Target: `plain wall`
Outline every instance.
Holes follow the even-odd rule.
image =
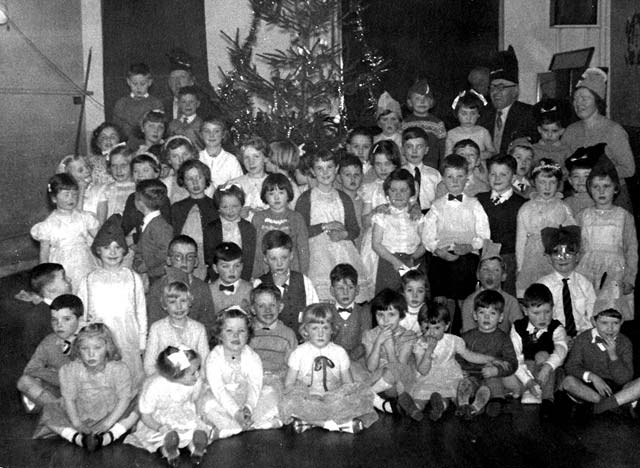
[[[53,174],[60,159],[73,151],[80,107],[73,104],[73,95],[78,92],[71,83],[54,71],[45,58],[31,47],[20,32],[27,36],[40,51],[76,83],[82,83],[82,50],[80,0],[23,0],[10,3],[9,15],[15,26],[0,26],[0,87],[0,127],[2,131],[0,142],[0,198],[2,209],[0,213],[0,274],[27,260],[37,259],[37,248],[28,235],[30,227],[48,215],[46,187],[48,178]]]

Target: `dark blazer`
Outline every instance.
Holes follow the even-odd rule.
[[[174,231],[175,235],[179,235],[183,228],[189,213],[193,206],[197,204],[200,212],[203,235],[207,227],[207,226],[218,218],[218,213],[213,201],[210,197],[206,196],[204,198],[198,199],[194,199],[190,197],[179,201],[175,203],[171,206],[171,219],[173,223]]]
[[[168,247],[173,237],[173,229],[169,223],[160,215],[149,222],[141,234],[136,249],[133,266],[134,270],[139,273],[147,273],[151,282],[165,274],[166,259],[168,254]]]
[[[519,101],[515,101],[510,108],[504,127],[501,145],[499,149],[499,153],[506,154],[508,149],[509,144],[513,139],[521,137],[530,137],[533,143],[539,139],[533,108],[533,106]],[[486,114],[482,114],[477,124],[486,128],[493,138],[496,115],[496,109],[492,107]]]
[[[339,196],[344,208],[345,217],[344,222],[348,235],[348,240],[354,241],[360,234],[360,229],[357,220],[354,206],[350,196],[338,189]],[[323,233],[321,224],[313,225],[310,224],[311,213],[310,198],[311,190],[307,190],[301,194],[297,201],[295,210],[302,214],[306,224],[309,226],[308,234],[310,239]]]
[[[242,243],[243,259],[243,269],[240,277],[246,281],[250,281],[252,273],[254,261],[256,242],[256,231],[253,225],[242,218],[239,222],[239,227]],[[205,263],[209,266],[209,278],[212,283],[218,276],[213,270],[214,250],[223,240],[221,220],[219,218],[208,224],[203,231],[203,243]]]
[[[137,244],[141,233],[140,230],[143,222],[144,216],[135,206],[135,192],[129,195],[126,201],[122,221],[122,226],[125,236],[129,234],[134,228],[136,231],[133,236],[133,241]],[[162,217],[171,225],[171,206],[167,197],[166,199],[166,204],[163,204],[160,209]]]

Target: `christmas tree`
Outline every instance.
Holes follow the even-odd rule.
[[[232,69],[228,72],[222,71],[223,80],[213,97],[214,102],[230,122],[235,142],[251,134],[256,134],[268,141],[279,139],[290,139],[297,144],[304,144],[307,151],[320,147],[334,149],[343,141],[347,127],[344,94],[364,93],[369,111],[374,109],[381,75],[387,64],[367,47],[361,14],[363,9],[360,1],[324,0],[250,0],[253,16],[248,35],[242,41],[238,30],[234,38],[222,32],[227,41]],[[256,55],[255,59],[264,62],[271,71],[269,78],[260,75],[254,62],[253,50],[261,22],[280,27],[292,36],[288,49]],[[357,41],[362,47],[361,55],[353,61],[343,62],[343,54],[335,32],[344,23],[353,26]],[[343,3],[348,11],[342,11]]]

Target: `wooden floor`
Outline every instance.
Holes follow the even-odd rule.
[[[438,423],[399,421],[385,414],[369,429],[358,435],[330,433],[316,428],[298,436],[287,428],[249,433],[212,443],[201,467],[289,467],[293,468],[320,467],[394,467],[537,468],[552,467],[591,468],[640,467],[640,421],[634,421],[626,415],[609,414],[596,417],[587,422],[541,422],[535,405],[524,407],[517,403],[508,407],[509,412],[494,419],[483,416],[467,423],[448,413]],[[16,310],[29,306],[12,299],[13,295],[24,286],[24,274],[0,280],[0,403],[0,468],[85,467],[166,467],[160,456],[117,443],[91,455],[59,439],[34,441],[29,439],[38,417],[22,414],[14,384],[24,365],[15,358],[15,350],[5,345],[5,331],[16,323],[6,323],[10,314],[16,320]],[[629,323],[624,325],[638,349],[640,346],[634,324]],[[190,463],[185,456],[180,467],[190,467]]]

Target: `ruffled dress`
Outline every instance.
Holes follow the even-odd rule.
[[[443,337],[437,344],[433,352],[432,366],[428,374],[424,375],[417,372],[417,377],[414,386],[410,393],[414,399],[426,401],[430,399],[431,393],[439,392],[443,398],[455,398],[458,385],[463,377],[463,373],[455,357],[460,351],[466,348],[463,338],[445,332]],[[417,362],[421,361],[425,353],[426,346],[424,345],[424,341],[420,340],[414,345],[414,355]]]

